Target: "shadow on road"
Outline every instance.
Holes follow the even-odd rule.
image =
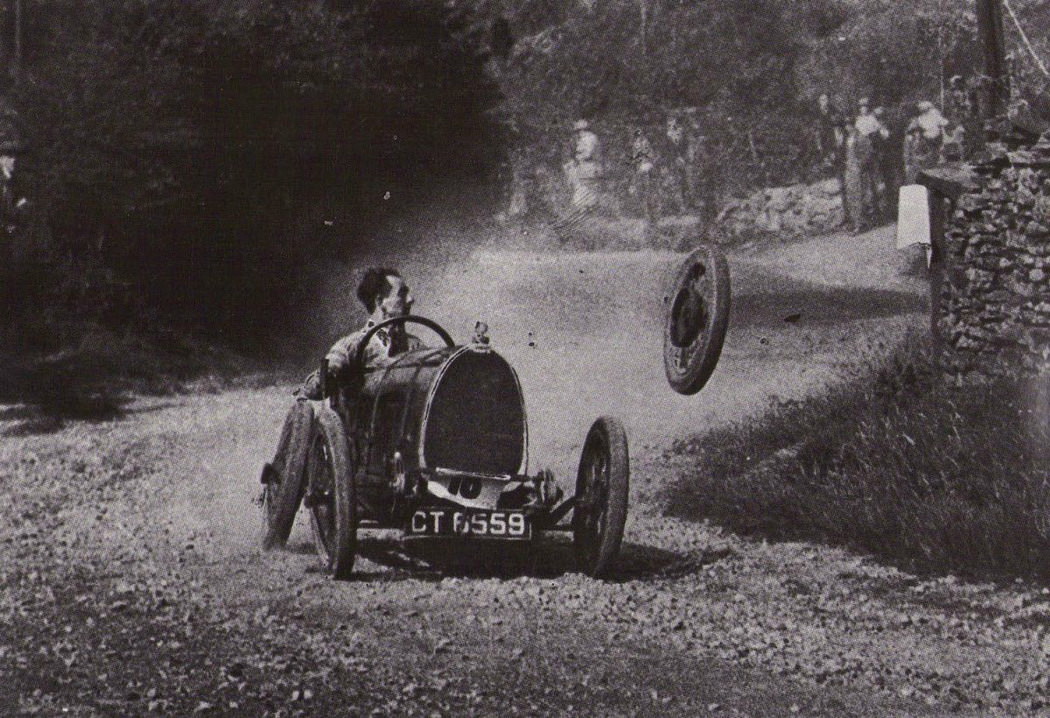
[[[160,411],[177,405],[173,401],[133,409],[128,406],[133,400],[128,397],[68,397],[61,401],[36,405],[19,405],[0,407],[0,437],[12,438],[51,434],[62,430],[70,420],[98,423],[123,420],[133,415]]]
[[[924,295],[889,289],[825,286],[774,275],[763,274],[757,288],[747,288],[739,294],[734,294],[730,327],[734,328],[783,326],[785,322],[802,324],[833,323],[896,316],[927,311],[928,301]]]
[[[379,567],[377,571],[359,562],[355,567],[353,581],[440,580],[447,577],[512,579],[523,577],[552,579],[577,572],[571,536],[546,536],[534,545],[517,545],[477,542],[469,543],[413,540],[403,541],[395,533],[383,535],[363,535],[359,537],[358,556]],[[711,551],[686,555],[647,545],[625,542],[618,557],[603,579],[612,582],[650,581],[671,579],[695,573],[731,555],[729,550]]]

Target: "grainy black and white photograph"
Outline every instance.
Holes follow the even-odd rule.
[[[0,0],[0,716],[396,716],[712,716],[1050,716],[1050,3],[1042,0]]]

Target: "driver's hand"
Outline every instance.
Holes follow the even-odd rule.
[[[322,384],[319,372],[315,370],[306,378],[301,387],[294,392],[297,399],[304,400],[319,400],[323,398],[322,393]]]

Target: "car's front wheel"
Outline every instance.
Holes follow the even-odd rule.
[[[581,456],[576,485],[575,505],[572,523],[575,555],[578,569],[589,576],[600,577],[606,572],[619,553],[626,520],[629,488],[629,460],[626,433],[621,423],[613,417],[601,417],[595,421],[587,435]]]

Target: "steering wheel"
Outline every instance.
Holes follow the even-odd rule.
[[[453,347],[455,343],[450,334],[436,322],[424,317],[413,315],[406,315],[389,318],[379,322],[369,329],[360,342],[351,364],[354,367],[362,367],[365,351],[372,337],[379,331],[389,326],[406,324],[410,323],[424,326],[436,333],[445,343],[447,347]]]

